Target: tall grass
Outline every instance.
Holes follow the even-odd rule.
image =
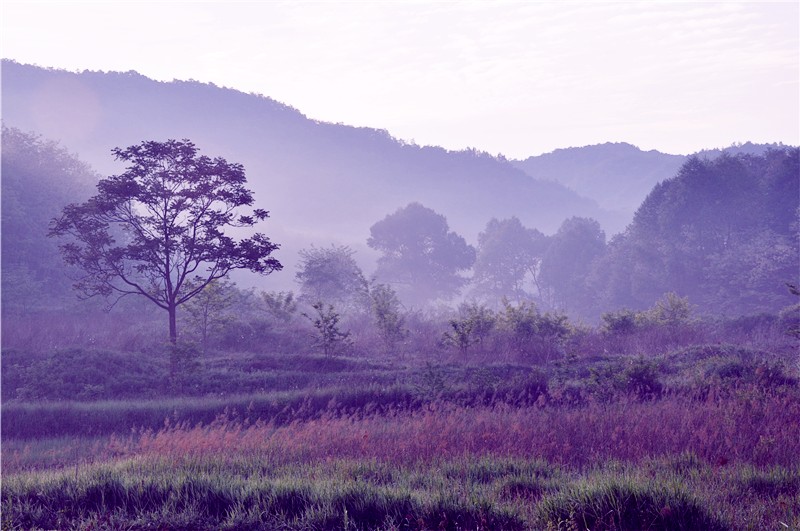
[[[434,404],[412,412],[383,412],[375,415],[346,417],[330,416],[282,426],[261,422],[249,425],[238,420],[221,418],[206,426],[173,425],[157,431],[147,430],[129,439],[115,439],[113,450],[121,455],[204,456],[234,452],[287,462],[345,457],[370,458],[400,464],[466,455],[486,455],[534,458],[576,466],[586,466],[611,459],[636,462],[646,458],[692,452],[705,462],[793,466],[800,461],[800,401],[797,396],[761,394],[753,392],[732,398],[708,398],[701,402],[672,396],[657,402],[597,403],[578,408],[546,407],[511,408],[506,406],[486,408],[467,408],[445,404]]]
[[[524,521],[504,506],[493,506],[487,492],[456,495],[439,481],[416,482],[420,474],[395,469],[397,482],[392,486],[380,485],[351,476],[354,467],[346,462],[322,467],[311,465],[310,470],[265,468],[256,461],[193,461],[178,465],[161,459],[130,461],[114,465],[98,465],[73,474],[69,472],[15,476],[3,485],[4,528],[74,528],[76,523],[104,528],[235,529],[450,529],[524,529]]]
[[[280,425],[291,421],[312,419],[327,414],[348,415],[370,403],[372,411],[407,407],[417,399],[413,390],[405,386],[369,387],[357,389],[330,388],[318,390],[203,398],[171,398],[159,400],[76,402],[7,403],[2,406],[2,430],[4,439],[21,438],[26,439],[58,436],[93,436],[128,433],[133,429],[145,428],[156,429],[164,425],[165,421],[190,425],[211,423],[222,414],[239,415],[270,420]]]
[[[48,351],[67,348],[88,348],[115,349],[127,352],[139,352],[162,344],[168,340],[168,335],[164,316],[150,310],[144,311],[139,307],[134,306],[135,310],[117,308],[112,312],[105,312],[98,308],[88,311],[84,308],[71,308],[67,311],[63,310],[34,312],[19,314],[4,312],[2,320],[2,349],[16,349],[32,351]]]
[[[798,468],[756,469],[749,465],[732,465],[723,469],[702,463],[691,455],[643,461],[635,466],[611,461],[581,470],[536,460],[481,457],[442,459],[411,465],[397,465],[370,458],[272,463],[261,457],[232,454],[178,459],[156,456],[95,465],[76,470],[5,475],[2,490],[3,529],[179,529],[418,530],[577,529],[642,531],[683,529],[748,530],[791,528],[800,524],[800,497],[783,489],[800,478]],[[757,475],[783,478],[780,487],[754,494],[741,489]]]

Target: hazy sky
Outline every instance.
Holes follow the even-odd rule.
[[[755,2],[618,2],[614,3],[532,2],[226,2],[18,1],[0,0],[1,56],[21,62],[72,70],[136,71],[158,80],[193,79],[265,95],[294,107],[313,119],[382,128],[401,139],[456,149],[471,147],[520,159],[557,148],[623,140],[645,148],[681,154],[743,141],[800,143],[800,4],[796,1],[775,3]]]

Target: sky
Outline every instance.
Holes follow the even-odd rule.
[[[609,142],[629,142],[643,149],[682,154],[749,141],[800,145],[800,2],[551,2],[545,1],[443,2],[304,2],[74,1],[0,0],[0,55],[19,62],[69,70],[136,71],[155,80],[196,80],[272,97],[317,120],[384,129],[403,141],[454,149],[470,148],[519,159],[561,148]]]

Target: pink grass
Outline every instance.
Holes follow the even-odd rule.
[[[709,399],[701,402],[675,397],[648,403],[593,404],[577,409],[547,407],[515,409],[502,407],[474,409],[443,405],[435,405],[418,412],[360,418],[327,418],[278,427],[259,422],[250,426],[221,418],[209,426],[168,426],[157,432],[145,432],[127,440],[113,440],[108,449],[116,456],[143,455],[173,457],[252,455],[275,462],[297,462],[338,458],[368,458],[400,464],[463,456],[490,455],[541,459],[569,465],[582,466],[611,459],[637,461],[643,458],[692,452],[709,463],[744,462],[763,465],[796,466],[800,459],[800,405],[798,397],[750,393],[731,398]]]

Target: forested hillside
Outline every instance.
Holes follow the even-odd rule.
[[[51,220],[69,203],[83,200],[93,193],[98,176],[86,163],[76,158],[55,142],[12,128],[2,127],[2,304],[4,313],[8,311],[59,308],[67,300],[76,299],[70,290],[67,272],[75,273],[64,266],[58,251],[58,242],[46,237]]]
[[[656,186],[637,211],[633,222],[624,233],[611,241],[605,255],[595,263],[593,281],[603,307],[645,307],[665,291],[673,291],[686,296],[705,313],[715,315],[739,315],[747,313],[775,311],[793,301],[784,283],[797,282],[800,247],[798,240],[800,173],[797,148],[772,149],[761,155],[721,155],[713,160],[693,156],[681,168],[676,176]]]
[[[109,151],[148,139],[189,138],[206,154],[243,164],[258,207],[272,212],[263,230],[282,247],[276,254],[289,272],[267,279],[272,289],[293,290],[302,250],[312,246],[345,245],[366,279],[374,274],[403,293],[419,272],[411,272],[408,263],[426,263],[434,276],[461,288],[441,291],[446,299],[463,295],[497,307],[502,299],[535,301],[539,306],[594,321],[604,312],[620,308],[645,309],[669,291],[686,297],[704,313],[733,315],[778,310],[791,302],[784,283],[797,281],[797,243],[798,173],[796,148],[743,145],[703,152],[692,158],[643,151],[624,143],[565,149],[513,163],[475,151],[448,152],[440,148],[404,144],[383,131],[317,122],[269,98],[195,82],[159,83],[134,73],[63,72],[3,61],[3,113],[6,127],[3,133],[3,264],[6,308],[36,305],[36,293],[70,293],[54,242],[45,238],[49,223],[67,203],[88,199],[98,178],[123,170]],[[416,203],[429,213],[396,225],[393,238],[422,237],[421,228],[438,216],[445,223],[425,238],[448,233],[469,243],[472,255],[446,275],[448,253],[439,250],[436,264],[425,257],[407,255],[387,274],[386,255],[400,251],[367,244],[378,221]],[[589,193],[606,207],[633,211],[636,199],[654,185],[624,233],[615,235],[626,215],[616,218],[563,185]],[[434,285],[421,290],[417,281],[417,296],[404,301],[414,306],[432,301],[427,295],[440,292]],[[27,296],[13,295],[16,289],[31,293]]]
[[[2,61],[3,114],[5,125],[41,134],[60,143],[105,176],[123,170],[111,157],[111,148],[133,145],[144,140],[191,139],[203,153],[243,164],[257,201],[272,214],[270,231],[275,241],[283,243],[278,256],[291,265],[299,249],[310,244],[325,245],[331,241],[364,249],[368,226],[407,203],[418,201],[446,216],[452,227],[472,242],[489,218],[517,216],[528,225],[550,233],[565,219],[573,214],[597,218],[611,233],[622,229],[627,221],[601,209],[590,199],[584,198],[555,182],[533,179],[508,162],[474,150],[452,152],[436,147],[423,147],[398,141],[385,131],[313,121],[294,109],[265,97],[192,81],[156,82],[135,73],[67,72]]]

